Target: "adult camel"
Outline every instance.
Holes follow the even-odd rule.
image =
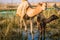
[[[37,17],[37,26],[38,26],[38,30],[40,30],[41,34],[46,35],[44,33],[45,32],[45,28],[47,23],[50,23],[51,21],[58,19],[59,17],[55,15],[50,16],[49,18],[45,18],[44,15],[42,13],[42,11],[46,9],[46,3],[40,3],[40,5],[37,5],[36,9],[28,8],[28,10],[27,10],[27,14],[29,17],[34,17],[35,15],[38,15],[38,17]],[[31,26],[31,32],[32,32],[32,26]],[[46,39],[44,38],[44,39]],[[39,15],[38,14],[39,14]],[[32,24],[32,23],[31,23]],[[41,40],[42,40],[42,39]]]
[[[40,3],[36,5],[35,6],[37,7],[32,7],[27,0],[22,0],[22,3],[18,6],[17,11],[17,13],[16,13],[20,18],[20,25],[22,22],[22,20],[25,26],[25,30],[27,30],[27,27],[25,21],[27,21],[22,18],[26,15],[24,14],[29,15],[27,16],[31,18],[36,15],[37,15],[45,9],[46,4],[44,3]],[[32,31],[32,26],[31,27],[31,33]],[[21,28],[22,28],[21,24],[20,27]],[[32,25],[32,23],[30,24]]]

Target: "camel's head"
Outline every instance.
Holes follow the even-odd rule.
[[[46,3],[42,2],[44,3],[39,3],[41,6],[43,11],[44,10],[46,9]]]
[[[21,0],[23,2],[28,0]]]

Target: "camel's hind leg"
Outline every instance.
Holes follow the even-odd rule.
[[[26,20],[23,19],[23,23],[25,27],[25,31],[27,31],[27,29]]]
[[[22,28],[22,20],[20,18],[20,31]]]
[[[21,19],[20,20],[20,28],[21,30],[24,24],[25,30],[26,32],[27,30],[26,20],[23,18]]]

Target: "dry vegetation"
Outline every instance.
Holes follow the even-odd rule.
[[[22,34],[21,33],[23,31],[24,31],[24,27],[23,27],[21,32],[20,31],[19,26],[19,17],[15,16],[11,16],[13,17],[9,16],[9,14],[7,14],[4,16],[0,15],[0,40],[22,40]],[[48,24],[47,23],[46,30],[46,35],[47,39],[48,37],[53,40],[60,40],[60,13],[57,9],[53,8],[49,8],[51,9],[46,9],[48,10],[43,11],[43,15],[47,18],[54,14],[58,16],[59,18],[59,19],[52,22]],[[35,17],[34,20],[36,20]],[[35,27],[34,27],[35,29],[37,28]],[[25,39],[27,40],[27,38]]]

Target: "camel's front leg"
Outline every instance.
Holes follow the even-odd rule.
[[[30,24],[31,32],[32,34],[32,28],[33,30],[32,25],[32,19],[30,17]]]
[[[40,30],[41,30],[40,23],[40,16],[37,16],[37,29]]]
[[[30,18],[30,27],[32,38],[32,40],[34,39],[33,36],[33,27],[32,18]]]

